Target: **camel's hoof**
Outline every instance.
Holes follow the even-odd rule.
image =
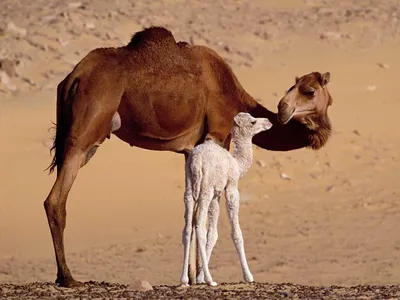
[[[204,284],[205,283],[204,276],[205,275],[201,276],[199,275],[196,280],[196,283],[199,284]]]
[[[248,274],[247,276],[244,276],[244,278],[247,283],[251,283],[254,282],[254,278],[253,278],[252,274]]]
[[[68,288],[82,287],[84,284],[78,281],[77,281],[71,277],[58,277],[55,282],[57,286],[61,287]]]
[[[190,287],[189,283],[181,283],[180,286],[181,287],[185,288]]]
[[[212,280],[211,282],[207,284],[210,286],[217,286],[217,283],[213,281]]]

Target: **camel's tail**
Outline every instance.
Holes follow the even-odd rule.
[[[71,125],[72,119],[72,107],[71,102],[73,98],[77,91],[80,80],[76,78],[72,80],[69,75],[67,78],[58,85],[57,92],[57,111],[56,124],[54,124],[56,128],[56,134],[54,140],[53,145],[50,151],[54,151],[52,162],[46,170],[49,170],[50,175],[54,171],[55,167],[59,171],[63,161],[67,136],[68,136]]]

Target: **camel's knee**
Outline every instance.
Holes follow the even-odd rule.
[[[65,206],[61,205],[62,204],[51,200],[52,198],[48,197],[44,202],[44,207],[48,220],[51,225],[55,225],[56,227],[65,228],[65,221],[66,211]]]
[[[207,243],[211,245],[214,245],[218,239],[219,236],[217,228],[209,228],[207,235]]]
[[[182,241],[183,245],[188,245],[190,244],[190,240],[192,232],[192,226],[185,226],[185,227],[182,232]]]
[[[227,206],[233,205],[235,203],[239,201],[239,191],[236,189],[238,188],[228,187],[225,191],[225,195],[227,202]]]
[[[81,166],[82,167],[86,165],[95,154],[97,150],[99,147],[100,146],[96,145],[94,146],[88,150],[85,156],[85,158]]]
[[[207,235],[206,229],[200,224],[196,224],[196,226],[195,226],[197,238],[199,242],[205,245],[207,237],[206,235]]]

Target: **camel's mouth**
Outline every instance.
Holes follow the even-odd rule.
[[[293,117],[309,115],[314,113],[314,111],[310,110],[301,110],[293,109],[292,111],[287,113],[287,112],[278,113],[278,121],[283,125],[288,123]]]
[[[295,113],[295,109],[293,109],[290,111],[286,110],[281,112],[278,112],[278,116],[277,117],[278,121],[282,124],[287,124],[291,119],[294,115]]]

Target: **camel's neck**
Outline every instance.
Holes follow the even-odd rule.
[[[253,137],[253,142],[254,144],[266,150],[281,151],[286,151],[298,149],[305,147],[310,147],[315,150],[323,147],[330,136],[331,129],[329,120],[327,116],[312,119],[317,122],[315,128],[310,129],[308,124],[306,125],[294,120],[289,121],[285,126],[277,121],[277,114],[270,111],[253,99],[246,101],[248,103],[248,111],[253,117],[262,118],[268,118],[273,125],[271,129],[262,132]],[[317,123],[322,120],[322,124]],[[249,95],[246,96],[251,98]]]
[[[240,137],[240,135],[233,130],[232,137],[232,143],[234,147],[232,153],[233,157],[237,160],[239,166],[240,176],[240,177],[244,176],[250,167],[252,163],[253,157],[253,151],[252,147],[253,147],[252,143],[251,138],[244,138]]]

